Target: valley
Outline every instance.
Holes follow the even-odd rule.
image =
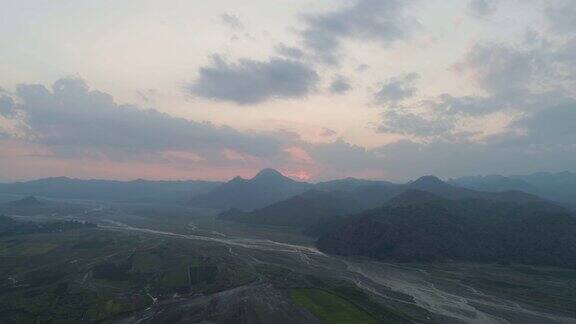
[[[89,296],[91,307],[76,304],[78,316],[90,316],[93,321],[118,321],[124,323],[149,322],[172,322],[166,314],[197,319],[217,319],[224,322],[241,317],[281,323],[293,320],[304,323],[320,319],[327,323],[340,323],[339,319],[328,316],[321,309],[333,309],[335,303],[346,303],[355,310],[346,313],[358,317],[351,322],[364,323],[367,315],[376,322],[511,323],[520,321],[528,323],[574,323],[576,270],[513,265],[462,263],[405,263],[383,262],[360,258],[328,255],[317,250],[311,239],[287,228],[267,226],[233,226],[228,222],[218,220],[213,210],[165,205],[148,205],[144,214],[141,205],[115,203],[93,206],[81,213],[49,215],[55,219],[93,222],[99,226],[94,229],[81,229],[59,234],[37,234],[2,240],[2,274],[32,287],[21,287],[13,283],[0,297],[11,302],[3,304],[3,317],[14,318],[29,316],[49,305],[59,305],[73,294]],[[210,272],[211,265],[219,272],[193,283],[181,272],[196,267]],[[282,308],[284,313],[278,319],[266,311],[268,302]],[[62,296],[54,295],[60,285],[68,287]],[[35,303],[33,310],[16,303]],[[30,283],[29,274],[41,277]]]

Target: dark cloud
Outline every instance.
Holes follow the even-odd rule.
[[[376,42],[382,45],[387,46],[396,41],[409,37],[417,26],[419,26],[418,22],[406,14],[406,5],[411,1],[391,0],[354,0],[351,5],[326,13],[305,16],[307,27],[302,33],[306,47],[314,52],[320,59],[329,64],[336,64],[339,58],[338,51],[343,40],[364,40]]]
[[[513,123],[512,127],[520,128],[526,132],[525,139],[527,144],[534,145],[557,146],[569,146],[576,150],[576,100],[562,105],[556,106],[541,110],[533,114],[524,117]]]
[[[469,141],[458,142],[441,140],[425,143],[404,140],[381,147],[377,150],[384,156],[381,160],[382,165],[386,165],[387,171],[401,178],[413,178],[415,170],[420,174],[433,174],[444,177],[450,177],[474,174],[510,174],[527,173],[545,170],[571,170],[576,162],[576,151],[549,150],[535,151],[526,146],[502,146]]]
[[[349,80],[346,77],[339,75],[335,77],[335,78],[331,83],[329,89],[330,92],[336,94],[343,94],[347,92],[352,89],[352,85],[351,87]]]
[[[289,46],[283,43],[279,43],[275,48],[278,53],[279,54],[285,57],[292,59],[299,60],[305,57],[305,55],[304,51],[297,47]]]
[[[428,139],[424,141],[405,140],[373,149],[351,144],[341,139],[328,143],[311,143],[302,141],[298,136],[286,132],[258,133],[240,132],[229,127],[172,117],[154,110],[144,110],[131,106],[117,105],[109,94],[89,89],[81,79],[62,79],[49,89],[41,85],[20,85],[17,89],[13,109],[26,117],[25,121],[31,134],[26,141],[48,148],[57,155],[69,158],[80,156],[95,159],[105,157],[118,160],[148,159],[154,162],[162,161],[161,152],[179,151],[194,152],[201,162],[179,161],[179,167],[194,165],[259,167],[263,165],[288,166],[292,163],[285,150],[291,147],[300,147],[311,159],[312,164],[322,170],[322,176],[330,177],[354,174],[362,175],[365,170],[391,175],[397,178],[413,178],[415,174],[436,174],[440,176],[455,176],[475,173],[512,173],[551,170],[573,169],[576,160],[576,101],[567,101],[560,105],[542,106],[546,99],[534,104],[541,107],[509,125],[506,131],[479,141],[473,141],[467,136],[440,136],[442,132],[451,133],[451,118],[444,119],[402,111],[387,115],[395,124],[387,126],[388,130],[408,135],[417,134]],[[237,158],[231,162],[223,154],[224,149],[234,151]],[[336,132],[326,129],[322,135],[333,136]],[[1,136],[10,136],[10,131]]]
[[[357,66],[355,70],[357,71],[355,72],[364,72],[368,70],[369,66],[366,64],[361,64]]]
[[[403,135],[415,142],[404,142],[386,147],[387,156],[394,156],[393,161],[385,160],[386,165],[393,165],[397,156],[408,159],[437,161],[436,166],[428,171],[449,174],[450,170],[472,172],[471,166],[483,167],[483,172],[505,172],[505,169],[520,165],[527,171],[568,168],[566,161],[573,161],[576,150],[576,107],[573,89],[576,81],[576,38],[549,38],[533,33],[523,42],[514,45],[481,42],[472,47],[463,60],[455,66],[455,71],[473,79],[483,91],[479,94],[456,96],[446,94],[413,102],[409,105],[401,101],[414,95],[415,88],[409,82],[407,86],[400,78],[392,79],[385,83],[375,100],[387,106],[376,131]],[[478,125],[488,114],[504,123],[494,136],[477,131],[467,130],[465,125]],[[464,156],[457,161],[449,162],[444,156]],[[425,170],[425,166],[415,162],[414,169]],[[500,113],[510,119],[503,119],[495,113]],[[534,159],[524,164],[523,159]],[[398,159],[398,167],[402,166]],[[554,161],[560,158],[564,161]]]
[[[526,173],[547,170],[573,170],[576,163],[576,130],[573,126],[576,122],[576,103],[548,108],[523,118],[509,126],[508,130],[489,137],[481,141],[471,140],[466,137],[435,138],[431,141],[421,142],[406,140],[393,143],[376,149],[383,157],[380,161],[393,173],[403,177],[409,177],[417,169],[419,173],[428,174],[434,174],[445,177],[472,174],[511,174]]]
[[[144,89],[136,91],[137,96],[144,102],[149,103],[154,103],[159,94],[158,90],[152,89]]]
[[[495,43],[479,43],[472,47],[461,62],[455,65],[455,71],[471,77],[486,93],[482,95],[456,96],[444,94],[428,102],[429,110],[439,118],[445,116],[477,117],[498,112],[513,112],[531,116],[541,111],[572,102],[571,90],[575,84],[576,78],[576,41],[571,39],[565,40],[552,40],[536,35],[528,35],[526,42],[515,45],[507,45]]]
[[[225,13],[220,16],[220,18],[223,24],[230,28],[234,30],[242,30],[244,29],[244,25],[239,18],[235,15],[227,13]]]
[[[550,1],[550,6],[545,10],[545,15],[552,31],[560,34],[564,34],[570,36],[574,35],[576,31],[576,5],[573,0],[560,0],[558,1]]]
[[[527,124],[527,118],[538,118],[548,111],[556,111],[556,107],[571,104],[573,100],[570,94],[570,88],[576,78],[572,78],[572,71],[576,71],[576,53],[571,40],[551,42],[546,39],[533,39],[529,42],[520,44],[516,46],[493,43],[480,43],[474,46],[460,63],[456,65],[456,71],[471,76],[486,93],[479,95],[455,96],[444,94],[431,99],[421,100],[408,107],[398,101],[414,96],[414,85],[401,78],[390,79],[376,95],[376,102],[387,104],[388,110],[382,114],[382,120],[377,129],[381,132],[426,138],[433,137],[448,139],[455,136],[456,125],[464,120],[471,122],[478,118],[499,112],[504,112],[511,115],[522,115],[525,119],[510,124],[508,131],[501,134],[502,143],[525,141],[553,138],[552,133],[540,132],[537,123]],[[530,134],[537,131],[540,137],[514,136],[523,129]],[[543,123],[550,125],[562,124],[562,119],[555,122],[548,120]],[[474,137],[475,132],[458,134],[466,138]],[[576,123],[574,119],[567,115],[564,119]],[[521,128],[521,122],[526,123]]]
[[[308,65],[299,61],[279,58],[272,58],[268,61],[264,62],[247,59],[243,59],[236,63],[229,63],[218,56],[214,56],[212,65],[200,69],[198,79],[187,87],[191,93],[203,98],[215,100],[233,102],[240,105],[257,104],[272,99],[303,98],[313,91],[319,79],[318,74]]]
[[[378,131],[382,133],[392,133],[406,135],[414,135],[420,137],[425,137],[445,135],[454,129],[454,119],[447,116],[434,117],[425,117],[420,114],[418,114],[407,112],[398,112],[395,110],[387,110],[383,115],[383,119],[381,124],[378,128]]]
[[[556,74],[557,80],[564,81],[571,81],[573,86],[576,79],[576,37],[572,37],[562,44],[557,50],[550,54],[550,58],[554,61],[551,64],[554,69]]]
[[[327,168],[335,170],[339,170],[343,173],[352,171],[356,171],[368,168],[379,166],[379,160],[373,151],[367,149],[361,146],[355,145],[347,142],[342,139],[337,139],[336,141],[329,143],[325,143],[305,144],[305,148],[308,153],[313,159],[317,163]]]
[[[498,0],[470,0],[468,4],[468,10],[471,15],[477,17],[484,17],[490,15],[495,12],[497,8],[496,6]]]
[[[30,128],[35,141],[63,154],[83,154],[90,152],[116,158],[124,156],[143,154],[151,154],[164,151],[190,151],[206,158],[213,158],[223,150],[228,149],[258,157],[272,157],[280,152],[285,142],[294,140],[293,135],[285,133],[244,133],[225,126],[217,126],[208,122],[198,122],[172,116],[153,110],[143,110],[133,106],[117,105],[109,94],[89,89],[85,82],[79,79],[62,79],[54,83],[52,90],[40,85],[23,84],[18,86],[16,93],[21,101],[14,108],[25,113],[27,117],[25,121]]]
[[[482,42],[475,45],[467,54],[463,60],[455,65],[456,71],[473,77],[477,84],[492,95],[505,97],[522,96],[547,91],[569,90],[575,85],[576,77],[576,37],[564,38],[547,38],[530,32],[525,42],[515,45]]]
[[[0,116],[9,117],[11,117],[15,112],[14,108],[15,104],[14,100],[10,97],[6,95],[0,95]]]
[[[489,114],[494,112],[513,108],[513,102],[504,99],[506,98],[474,96],[463,96],[457,97],[446,94],[442,94],[433,101],[428,102],[432,110],[438,114],[450,116],[480,116]]]
[[[337,132],[333,130],[328,128],[324,128],[321,133],[321,136],[328,137],[329,137],[333,136],[337,134]]]
[[[512,95],[526,92],[533,82],[538,82],[546,77],[546,66],[544,60],[546,56],[537,49],[532,49],[492,43],[479,43],[472,48],[467,55],[464,61],[456,65],[457,71],[471,74],[480,86],[491,93]]]
[[[376,103],[383,104],[393,104],[406,99],[410,98],[414,96],[416,92],[415,82],[419,79],[419,75],[416,73],[410,73],[402,76],[389,79],[382,84],[380,90],[374,95]]]

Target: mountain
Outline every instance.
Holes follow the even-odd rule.
[[[450,179],[448,183],[458,186],[481,191],[496,192],[514,190],[523,191],[529,193],[538,193],[538,189],[522,179],[518,179],[499,175],[490,175],[486,176],[471,176],[454,179]]]
[[[498,194],[478,191],[452,186],[433,176],[425,176],[407,184],[401,185],[385,183],[360,182],[353,180],[354,185],[338,186],[349,190],[325,191],[314,189],[293,197],[273,203],[265,207],[256,209],[250,212],[243,212],[237,208],[232,208],[220,214],[219,219],[251,224],[289,226],[305,228],[305,234],[317,236],[325,232],[327,228],[338,226],[345,216],[381,206],[406,191],[417,189],[423,192],[429,192],[448,199],[479,198],[514,202],[541,201],[540,198],[522,192],[512,191]]]
[[[449,183],[455,185],[472,189],[485,191],[498,192],[508,190],[518,190],[534,194],[553,201],[564,203],[573,204],[576,200],[576,174],[569,172],[551,173],[543,172],[525,175],[504,176],[500,175],[476,176],[463,177],[455,179],[451,179]]]
[[[194,196],[189,203],[191,206],[208,208],[223,209],[236,208],[249,211],[267,206],[271,204],[291,197],[302,193],[311,188],[311,184],[303,182],[299,182],[284,176],[278,171],[271,169],[264,169],[251,179],[245,179],[238,177],[218,186],[207,193]]]
[[[569,172],[565,172],[553,173],[541,172],[527,175],[513,176],[516,179],[521,179],[537,189],[541,196],[556,201],[574,205],[576,202],[576,173]]]
[[[353,191],[357,189],[362,187],[373,186],[393,186],[394,184],[390,182],[381,180],[370,180],[358,179],[349,177],[349,178],[320,182],[313,187],[318,190],[329,191]]]
[[[190,196],[206,192],[221,184],[217,182],[197,181],[151,181],[145,180],[123,181],[101,180],[85,180],[62,177],[54,177],[25,182],[9,183],[0,184],[0,193],[5,194],[30,195],[41,196],[55,198],[84,199],[115,201],[170,202],[186,202]]]
[[[32,196],[29,196],[22,199],[6,203],[7,206],[20,208],[45,206],[44,202],[39,201],[36,197]]]
[[[330,219],[363,210],[362,205],[350,197],[348,193],[338,191],[328,192],[324,192],[316,190],[310,190],[302,194],[288,199],[274,203],[266,207],[249,212],[242,212],[237,209],[231,209],[224,212],[219,215],[220,219],[228,220],[245,223],[280,226],[306,227],[330,220]]]
[[[499,192],[489,192],[476,190],[455,186],[443,181],[436,177],[432,176],[423,176],[417,180],[409,183],[404,187],[407,189],[413,189],[425,191],[432,193],[444,198],[451,199],[485,199],[501,201],[514,202],[542,201],[542,198],[535,195],[520,191],[515,190],[511,190]]]
[[[365,256],[378,259],[402,261],[445,261],[452,260],[482,262],[498,262],[502,261],[576,268],[576,217],[564,209],[541,200],[526,200],[512,201],[507,197],[492,199],[484,197],[448,199],[426,191],[410,189],[390,201],[382,207],[367,211],[353,217],[337,228],[321,236],[317,243],[318,248],[324,252],[345,255]]]

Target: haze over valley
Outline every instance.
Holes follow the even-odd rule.
[[[2,318],[20,323],[40,319],[60,321],[70,317],[80,321],[163,322],[239,321],[280,323],[349,322],[501,322],[570,323],[574,318],[574,275],[576,271],[576,216],[568,205],[517,190],[480,191],[450,184],[433,176],[424,176],[404,184],[351,178],[315,183],[295,181],[272,169],[264,169],[250,179],[234,178],[226,182],[184,181],[117,181],[53,178],[17,183],[6,183],[0,186],[0,237],[4,282]],[[82,298],[85,302],[71,304],[68,298]],[[550,173],[548,183],[559,176]],[[49,305],[41,301],[54,297]]]

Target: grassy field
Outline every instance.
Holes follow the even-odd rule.
[[[61,323],[95,322],[112,318],[149,307],[152,303],[152,298],[169,299],[176,293],[207,294],[252,282],[257,279],[244,267],[226,258],[227,250],[223,247],[212,246],[207,248],[199,242],[153,237],[144,235],[105,231],[97,229],[83,229],[68,232],[12,236],[0,238],[0,323],[52,322]],[[200,275],[192,284],[189,274],[191,267],[198,267]],[[210,273],[204,276],[203,269],[209,269]]]
[[[346,300],[338,296],[319,289],[310,288],[304,289],[290,289],[290,296],[295,303],[311,312],[320,319],[324,323],[336,323],[365,324],[377,323],[379,322],[368,313],[352,304]]]
[[[263,265],[255,269],[260,275],[273,283],[274,287],[285,291],[292,301],[299,306],[308,310],[323,322],[328,323],[403,323],[426,322],[430,315],[428,311],[408,303],[394,303],[389,300],[384,302],[375,298],[348,282],[333,278],[300,273],[283,268],[274,266]],[[344,313],[340,314],[339,309],[345,309]]]
[[[41,255],[46,253],[58,247],[58,244],[46,243],[13,244],[5,243],[0,246],[0,256],[30,256]]]
[[[345,282],[312,276],[273,266],[255,266],[238,255],[231,254],[228,247],[212,243],[90,228],[58,233],[48,233],[11,236],[0,238],[0,323],[44,322],[51,323],[70,323],[106,321],[144,310],[152,305],[153,298],[163,301],[171,301],[176,293],[181,296],[208,295],[256,282],[269,282],[295,305],[308,310],[322,321],[328,323],[374,323],[389,319],[391,323],[405,323],[407,319],[382,306],[365,293]]]

